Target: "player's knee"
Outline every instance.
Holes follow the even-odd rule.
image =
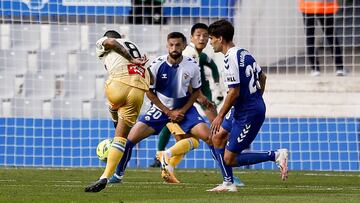
[[[212,138],[212,142],[215,147],[220,148],[221,148],[222,142],[222,138],[220,136],[216,135],[215,134]]]
[[[199,146],[199,140],[195,138],[191,137],[192,138],[189,138],[191,144],[191,148],[193,149],[197,149]]]
[[[208,145],[212,146],[213,145],[212,142],[212,138],[211,140],[210,136],[206,136],[208,137],[203,137],[202,140]]]
[[[236,156],[231,156],[233,155],[227,154],[225,152],[224,157],[224,161],[225,165],[230,166],[232,166],[236,164]]]

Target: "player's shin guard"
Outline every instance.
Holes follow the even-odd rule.
[[[172,156],[183,155],[192,150],[198,147],[199,145],[199,141],[195,138],[191,137],[189,138],[183,139],[174,144],[171,148],[167,149],[171,152]]]
[[[169,163],[172,167],[176,168],[176,166],[180,163],[184,156],[185,155],[179,155],[175,156],[172,156],[170,159]]]
[[[254,152],[248,151],[250,152],[243,152],[237,155],[237,158],[238,166],[251,165],[268,161],[275,161],[275,153],[274,151],[262,152]]]
[[[115,173],[119,176],[123,176],[125,172],[127,165],[130,159],[132,154],[132,150],[135,145],[134,143],[128,140],[127,141],[125,147],[124,154],[123,152],[123,156],[120,161],[120,162],[117,167]]]
[[[211,152],[215,154],[216,160],[218,164],[221,171],[223,177],[223,181],[225,182],[229,182],[233,183],[233,171],[231,166],[229,166],[225,165],[224,160],[224,155],[225,149],[223,148],[214,148],[213,146],[209,146],[209,148],[214,152]]]
[[[181,161],[183,159],[184,155],[185,154],[180,154],[182,155],[177,155],[170,158],[169,164],[173,167],[175,168]],[[190,150],[188,151],[198,148],[200,143],[198,142],[200,141],[192,137],[189,137],[191,138],[187,138],[183,140],[187,140],[190,145]]]
[[[115,169],[123,155],[125,148],[126,143],[126,139],[121,137],[114,137],[114,139],[108,155],[106,167],[104,172],[101,177],[102,178],[108,178],[112,176],[115,170]]]

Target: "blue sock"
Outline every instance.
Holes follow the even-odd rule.
[[[238,166],[251,165],[268,161],[275,161],[275,153],[274,151],[262,152],[254,152],[248,151],[250,152],[243,152],[237,155]]]
[[[132,154],[132,150],[135,145],[134,143],[128,140],[127,141],[125,147],[124,153],[122,158],[116,169],[115,173],[119,176],[123,176],[125,172],[127,165],[130,159]]]
[[[216,160],[218,164],[221,171],[223,177],[223,181],[226,182],[232,182],[233,184],[233,171],[231,166],[229,166],[225,165],[223,157],[224,157],[224,153],[225,149],[223,148],[214,148],[213,146],[209,146],[210,150],[211,148],[212,153],[214,153],[216,158],[215,160]]]

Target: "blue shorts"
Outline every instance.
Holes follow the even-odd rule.
[[[159,134],[160,132],[166,124],[170,121],[167,115],[153,105],[152,105],[148,111],[144,114],[139,117],[138,121],[142,122],[151,127],[155,130],[155,134]],[[185,114],[184,119],[179,123],[180,127],[184,130],[185,133],[189,133],[191,129],[195,126],[200,123],[205,123],[204,119],[200,115],[197,110],[193,105]]]
[[[228,132],[230,132],[232,128],[233,117],[234,113],[234,107],[232,107],[228,113],[226,115],[223,121],[221,126]]]
[[[231,129],[227,144],[226,145],[226,149],[232,152],[237,153],[241,153],[243,150],[248,148],[256,137],[265,119],[265,112],[261,112],[253,114],[249,113],[243,115],[237,118],[234,117],[232,123]]]

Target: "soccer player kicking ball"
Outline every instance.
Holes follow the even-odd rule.
[[[108,155],[106,168],[105,169],[99,180],[85,188],[85,192],[98,192],[105,188],[109,177],[113,174],[118,163],[123,155],[127,136],[131,128],[134,124],[140,112],[144,97],[145,92],[149,89],[150,77],[148,70],[142,66],[147,62],[146,56],[142,57],[136,45],[128,40],[121,39],[121,36],[117,31],[110,30],[105,33],[103,37],[97,41],[96,46],[97,55],[104,65],[109,74],[108,78],[105,85],[105,92],[110,105],[109,109],[116,127],[113,142]]]
[[[225,83],[229,89],[224,102],[218,114],[211,124],[212,140],[214,144],[216,155],[219,159],[223,159],[226,165],[234,167],[259,163],[269,161],[273,161],[279,166],[281,173],[281,177],[284,181],[288,176],[288,149],[281,149],[274,151],[264,152],[244,151],[253,141],[257,135],[264,121],[266,108],[262,96],[265,86],[266,77],[252,55],[246,50],[235,46],[233,42],[234,28],[232,24],[225,20],[220,20],[213,23],[209,26],[209,30],[210,42],[215,52],[220,52],[225,55],[224,62],[224,77]],[[234,186],[224,183],[208,191],[213,192],[232,191]],[[222,127],[221,125],[225,126],[223,120],[233,106],[233,110],[231,127]],[[229,131],[229,136],[226,142],[226,147],[225,149],[222,141],[227,135],[226,131]]]

